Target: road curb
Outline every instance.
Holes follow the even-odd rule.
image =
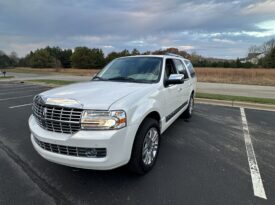
[[[217,100],[213,99],[199,98],[195,98],[196,102],[197,103],[204,104],[208,104],[224,106],[233,107],[240,107],[252,109],[262,110],[273,111],[275,112],[275,105],[267,104],[251,103],[249,102],[235,101]]]

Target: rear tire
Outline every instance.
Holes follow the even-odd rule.
[[[185,119],[190,119],[192,116],[193,111],[194,107],[194,94],[192,93],[190,97],[187,109],[183,112],[182,117]]]
[[[160,142],[160,135],[159,126],[158,122],[154,119],[148,118],[146,118],[142,123],[137,132],[133,146],[132,151],[131,158],[128,164],[128,166],[129,170],[137,174],[142,175],[146,174],[148,172],[152,169],[155,164],[158,155]]]

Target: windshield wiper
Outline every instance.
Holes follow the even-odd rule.
[[[95,76],[91,79],[94,80],[107,80],[109,79],[104,79],[104,78],[97,76]]]
[[[117,81],[115,80],[122,81],[126,81],[135,82],[139,82],[139,81],[133,78],[129,77],[124,77],[120,76],[120,77],[109,78],[108,80],[112,80]]]

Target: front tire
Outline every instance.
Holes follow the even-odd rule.
[[[143,121],[137,132],[133,147],[132,152],[131,158],[128,164],[128,168],[133,172],[142,175],[146,173],[152,169],[155,164],[158,155],[160,142],[160,136],[159,125],[157,121],[153,119],[149,118],[148,118]]]

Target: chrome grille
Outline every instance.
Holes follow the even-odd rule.
[[[35,142],[43,149],[48,151],[64,155],[74,156],[78,157],[95,158],[101,158],[106,157],[106,148],[88,148],[78,147],[66,146],[54,144],[43,142],[34,137]]]
[[[62,107],[50,105],[45,104],[40,96],[36,96],[38,97],[35,97],[32,109],[36,120],[41,127],[49,131],[72,134],[80,130],[80,123],[81,119],[82,111],[81,109],[73,108]]]

